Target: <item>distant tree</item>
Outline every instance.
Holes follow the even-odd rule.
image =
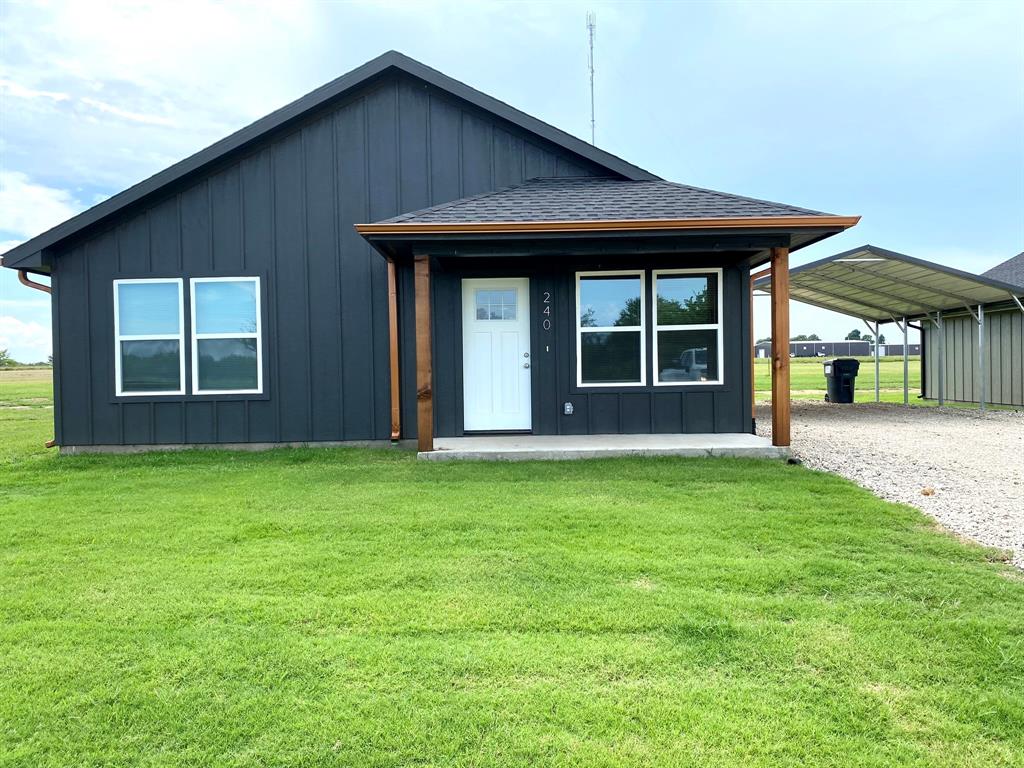
[[[886,343],[886,339],[884,335],[885,334],[880,334],[878,338],[878,343],[880,344],[884,344]]]
[[[768,343],[772,341],[771,337],[765,337],[760,339],[759,339],[754,343],[757,344]]]
[[[17,363],[10,355],[7,349],[2,349],[0,352],[0,368],[7,368],[14,367]]]
[[[868,342],[869,344],[873,343],[874,340],[872,335],[868,334],[863,334],[865,335],[860,336],[859,340]]]
[[[860,330],[854,329],[846,335],[845,340],[862,340],[862,336]]]
[[[808,335],[801,334],[791,338],[791,341],[820,341],[820,337],[816,334],[812,334]]]
[[[810,334],[807,338],[808,341],[821,341],[820,337],[816,334]]]

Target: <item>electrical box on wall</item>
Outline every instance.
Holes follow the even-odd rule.
[[[570,402],[565,402],[563,407],[564,415],[572,415],[574,411],[574,405]]]

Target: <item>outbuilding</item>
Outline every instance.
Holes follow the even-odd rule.
[[[5,254],[3,266],[52,278],[56,442],[66,450],[119,446],[372,442],[415,438],[423,452],[435,449],[434,438],[507,433],[547,436],[613,434],[745,435],[753,438],[750,270],[771,261],[777,275],[774,338],[788,339],[788,253],[853,226],[859,219],[671,183],[392,51]],[[788,445],[788,355],[777,358],[776,445]]]
[[[978,306],[966,305],[943,313],[941,329],[937,323],[928,323],[923,329],[923,341],[928,352],[924,360],[922,375],[922,393],[925,398],[1024,407],[1024,307],[1020,304],[1024,295],[1024,252],[983,273],[981,277],[1015,289],[1003,298],[986,302]],[[979,320],[983,323],[981,338],[982,349],[979,357]],[[984,385],[984,398],[980,397]]]

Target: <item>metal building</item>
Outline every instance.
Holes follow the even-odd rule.
[[[922,380],[923,397],[934,399],[943,398],[963,402],[979,402],[980,388],[985,387],[984,403],[1024,406],[1024,314],[1017,298],[983,304],[984,333],[983,358],[985,362],[985,377],[979,373],[978,308],[966,307],[943,315],[944,335],[935,324],[926,324],[922,335],[926,348],[932,351],[925,357]],[[984,273],[982,277],[1017,286],[1018,296],[1024,296],[1024,252]],[[945,367],[945,392],[941,391],[940,382],[943,378],[940,365]]]
[[[800,357],[867,356],[872,354],[872,345],[869,341],[855,340],[842,340],[838,341],[790,341],[790,357]],[[771,341],[765,341],[755,345],[754,356],[760,358],[771,358]],[[902,350],[892,354],[902,354]],[[912,350],[910,354],[916,354]]]

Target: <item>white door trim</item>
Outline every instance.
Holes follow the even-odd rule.
[[[528,431],[532,429],[532,371],[533,361],[530,343],[530,278],[468,278],[462,280],[463,372],[463,428],[467,431]]]

